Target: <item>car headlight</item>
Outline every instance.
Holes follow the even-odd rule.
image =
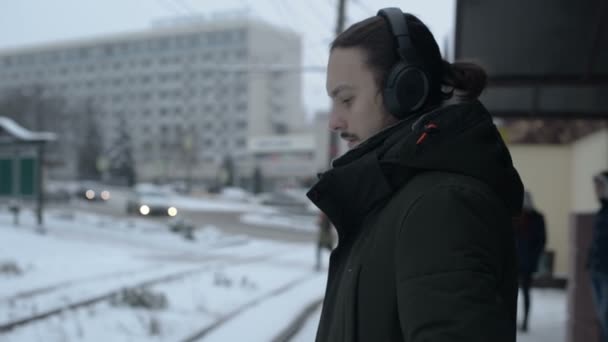
[[[110,192],[105,190],[103,191],[102,191],[100,196],[102,200],[106,201],[110,199],[111,195],[110,197]]]
[[[146,205],[141,205],[143,206],[140,206],[139,210],[141,214],[145,216],[149,214],[150,212],[150,207]]]
[[[169,216],[174,217],[176,216],[178,212],[176,208],[175,207],[171,207],[167,209],[169,210],[167,211]]]
[[[85,197],[90,200],[93,200],[95,197],[95,191],[88,189],[85,193]]]

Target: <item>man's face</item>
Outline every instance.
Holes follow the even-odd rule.
[[[384,109],[382,95],[375,83],[373,74],[364,62],[365,55],[360,48],[334,48],[330,55],[328,65],[326,85],[328,94],[332,100],[332,107],[329,120],[329,128],[340,133],[341,138],[345,139],[351,149],[363,141],[374,135],[386,127],[396,123],[397,119],[392,116]]]

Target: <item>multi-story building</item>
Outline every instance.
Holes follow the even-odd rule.
[[[47,94],[61,96],[73,103],[86,99],[92,102],[103,146],[103,157],[108,163],[98,163],[103,167],[111,161],[126,142],[132,149],[138,179],[182,179],[189,176],[199,179],[209,179],[216,176],[218,168],[228,156],[238,163],[246,157],[248,139],[268,135],[285,134],[304,123],[304,114],[301,97],[301,76],[296,67],[301,65],[301,41],[299,35],[250,18],[224,20],[154,28],[145,31],[41,45],[0,51],[0,92],[32,85],[42,85]],[[65,162],[55,169],[54,176],[69,178],[75,176],[75,161],[64,156]]]

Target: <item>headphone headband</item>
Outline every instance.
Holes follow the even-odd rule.
[[[400,9],[395,7],[390,8],[385,8],[378,11],[377,15],[384,18],[387,22],[390,30],[395,39],[398,54],[403,60],[409,64],[421,64],[411,40],[406,17]]]
[[[388,111],[394,116],[399,119],[403,119],[416,113],[422,109],[428,98],[430,85],[428,76],[425,70],[423,60],[419,58],[418,54],[412,42],[408,26],[407,15],[402,12],[399,8],[392,7],[379,10],[377,15],[381,17],[387,22],[390,32],[394,38],[396,46],[396,50],[399,60],[388,72],[384,86],[383,93],[384,104]]]

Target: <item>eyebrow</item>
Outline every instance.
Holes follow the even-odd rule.
[[[354,89],[354,87],[347,85],[339,85],[330,92],[330,96],[331,98],[335,98],[339,93],[345,90],[350,90]]]

